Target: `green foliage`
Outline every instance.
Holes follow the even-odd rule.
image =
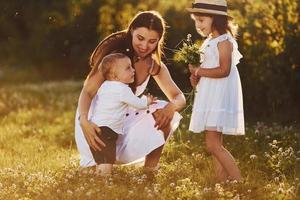
[[[11,0],[13,1],[1,1],[0,6],[2,10],[0,14],[0,79],[10,79],[9,75],[1,75],[3,67],[7,66],[17,71],[22,69],[31,75],[30,67],[34,66],[41,75],[40,80],[49,79],[84,78],[88,71],[88,60],[89,56],[99,41],[112,32],[126,28],[131,19],[137,12],[147,10],[158,10],[166,20],[168,25],[166,39],[165,60],[175,80],[184,92],[190,90],[190,86],[188,78],[188,71],[184,64],[173,62],[174,53],[166,48],[174,49],[180,40],[189,34],[198,39],[203,39],[195,32],[194,24],[185,8],[190,6],[192,1],[182,0],[173,1],[169,0],[152,0],[148,1],[134,0],[76,0],[54,1],[36,1],[32,0],[24,1]],[[281,121],[287,123],[300,118],[300,94],[299,90],[300,80],[300,59],[298,55],[300,51],[299,10],[299,2],[295,0],[272,0],[268,1],[258,0],[228,0],[230,13],[234,18],[240,29],[238,38],[239,48],[244,57],[238,66],[242,81],[245,110],[248,119]]]
[[[293,102],[299,100],[299,94],[295,93],[298,89],[300,82],[299,76],[300,74],[300,59],[294,52],[299,52],[299,43],[300,33],[298,24],[299,20],[299,2],[292,0],[283,0],[279,1],[275,0],[268,1],[252,0],[247,1],[237,1],[231,2],[235,9],[234,15],[237,23],[240,25],[240,33],[239,40],[240,48],[244,56],[244,59],[239,68],[241,74],[243,85],[246,108],[246,111],[252,110],[252,114],[263,116],[276,115],[278,112],[277,118],[291,107],[295,107],[299,110],[298,105],[288,105],[285,103],[289,101]],[[299,112],[292,111],[288,114],[294,118],[299,115]],[[255,109],[250,105],[255,104]],[[293,45],[290,43],[293,39]],[[288,117],[284,116],[283,120]],[[264,108],[267,106],[269,109]]]

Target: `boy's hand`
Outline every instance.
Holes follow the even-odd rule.
[[[157,102],[157,97],[153,97],[152,95],[148,93],[147,96],[147,104],[148,106],[154,104],[158,103]]]

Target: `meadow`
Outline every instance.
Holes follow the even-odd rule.
[[[82,81],[56,81],[58,82],[13,84],[4,83],[0,85],[0,199],[7,200],[17,199],[22,200],[38,199],[49,200],[77,200],[101,199],[105,200],[120,199],[154,199],[181,200],[216,199],[220,200],[231,199],[279,200],[288,199],[293,200],[300,199],[300,137],[299,124],[281,125],[276,123],[266,124],[262,122],[246,123],[246,136],[225,136],[224,141],[225,145],[232,153],[236,159],[244,177],[244,182],[229,181],[222,183],[216,183],[210,158],[205,151],[203,134],[192,134],[187,131],[189,119],[189,108],[185,111],[181,125],[165,148],[162,156],[159,170],[154,173],[145,172],[142,167],[130,166],[117,166],[112,176],[107,178],[102,178],[94,175],[93,169],[79,169],[79,158],[74,139],[74,118],[77,101],[82,85]]]

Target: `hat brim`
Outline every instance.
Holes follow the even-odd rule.
[[[229,16],[226,12],[214,10],[203,9],[199,8],[186,8],[187,11],[191,13],[199,13],[208,14],[221,15],[226,16],[230,19],[233,19],[233,17]]]

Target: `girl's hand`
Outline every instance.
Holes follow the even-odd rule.
[[[189,64],[188,67],[189,65],[189,70],[191,74],[197,77],[199,77],[198,73],[197,75],[196,73],[197,73],[199,68],[201,67],[197,66],[194,65],[190,64]]]
[[[156,128],[160,130],[164,128],[169,125],[172,119],[175,112],[175,105],[174,107],[173,103],[169,103],[164,107],[165,108],[159,109],[153,113],[155,121],[156,121],[155,126],[154,124],[155,128]]]
[[[101,148],[106,146],[103,142],[97,135],[96,133],[102,134],[101,133],[101,129],[95,124],[89,121],[85,118],[80,118],[80,125],[84,134],[85,137],[90,147],[94,149],[96,151],[101,151]],[[101,146],[100,148],[99,143]]]
[[[197,74],[199,67],[197,67],[193,65],[189,64],[189,70],[191,74],[190,79],[191,84],[193,88],[195,88],[200,79],[200,76]]]
[[[196,76],[193,74],[191,74],[190,78],[190,82],[193,88],[194,88],[194,90],[197,85],[200,79],[200,78]]]

